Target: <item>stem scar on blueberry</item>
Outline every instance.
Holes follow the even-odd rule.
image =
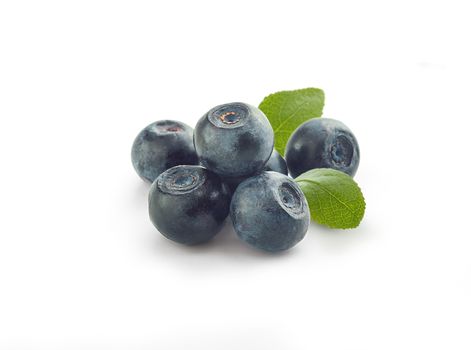
[[[194,190],[200,186],[205,182],[205,173],[200,167],[194,166],[177,166],[168,170],[159,176],[157,180],[157,184],[161,191],[170,194],[174,195],[179,194],[184,194],[190,192]]]
[[[228,124],[235,124],[240,121],[240,117],[236,112],[230,111],[231,112],[227,112],[220,115],[219,118],[223,123]]]
[[[156,124],[156,127],[159,132],[164,133],[175,133],[183,131],[183,129],[179,126],[175,124],[166,125],[162,125]]]
[[[300,194],[291,184],[287,183],[283,183],[278,189],[279,197],[283,206],[290,212],[294,214],[297,214],[301,212],[303,208]]]
[[[181,131],[181,128],[175,126],[173,127],[168,127],[166,130],[170,132],[177,132]]]
[[[189,174],[180,174],[182,175],[177,175],[173,180],[173,185],[176,187],[184,188],[190,186],[194,184],[197,180],[196,176]]]
[[[352,159],[354,150],[353,146],[347,137],[341,135],[336,138],[335,142],[334,142],[331,147],[332,161],[337,164],[345,166],[350,166]]]

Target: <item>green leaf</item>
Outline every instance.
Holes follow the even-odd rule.
[[[365,208],[365,201],[362,193],[358,185],[349,175],[334,169],[313,169],[302,174],[295,179],[305,195],[308,202],[312,219],[320,224],[333,228],[340,228],[344,229],[357,227],[364,216]]]
[[[304,122],[310,119],[320,117],[322,113],[324,105],[324,93],[321,89],[313,88],[306,88],[304,89],[278,92],[265,97],[259,106],[269,120],[274,131],[275,137],[275,149],[282,155],[284,155],[285,147],[290,136],[297,127]]]

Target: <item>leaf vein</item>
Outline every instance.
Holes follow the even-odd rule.
[[[296,110],[282,122],[278,125],[278,127],[273,131],[275,132],[279,131],[281,127],[287,123],[288,122],[295,117],[296,113],[298,113],[301,108],[305,105],[309,103],[309,101],[305,101],[304,103],[300,104]]]
[[[353,214],[357,211],[357,209],[351,208],[347,203],[343,201],[326,188],[319,183],[315,181],[306,179],[300,179],[296,181],[299,182],[307,182],[316,185],[326,192],[333,198],[343,205],[345,207]]]

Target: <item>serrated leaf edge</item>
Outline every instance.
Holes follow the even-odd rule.
[[[319,183],[313,180],[305,179],[295,179],[296,183],[304,182],[311,183],[317,186],[330,195],[341,204],[350,211],[357,222],[356,226],[343,227],[339,227],[331,225],[327,222],[319,223],[332,228],[349,229],[358,227],[363,217],[366,207],[365,199],[361,190],[357,184],[356,186],[361,196],[362,201],[362,205],[355,209],[353,209],[337,197],[326,188]],[[363,214],[360,218],[358,214],[361,210]]]

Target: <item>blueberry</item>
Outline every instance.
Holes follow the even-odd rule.
[[[136,171],[141,178],[148,182],[153,182],[161,173],[170,168],[177,165],[191,165],[198,164],[198,160],[193,143],[193,129],[187,125],[178,121],[166,120],[161,120],[153,123],[149,125],[140,132],[133,143],[131,155],[133,165]]]
[[[291,248],[304,238],[309,225],[310,216],[307,202],[298,185],[286,175],[269,171],[250,178],[240,184],[232,197],[230,212],[235,231],[242,240],[259,249],[271,252],[281,251]]]
[[[253,176],[241,176],[239,177],[227,177],[223,178],[223,180],[228,186],[232,193],[234,193],[240,183]]]
[[[205,114],[197,123],[194,134],[194,145],[199,158],[202,165],[224,177],[237,177],[253,175],[262,170],[269,158],[273,148],[274,136],[272,128],[266,116],[257,108],[244,103],[230,103],[215,107]]]
[[[286,162],[284,158],[275,150],[274,149],[268,161],[265,166],[264,170],[267,171],[273,171],[278,172],[282,174],[288,175],[288,170]]]
[[[200,166],[186,165],[180,165],[169,169],[160,175],[152,185],[149,194],[149,216],[154,225],[166,238],[182,244],[192,245],[206,242],[219,232],[225,219],[229,215],[230,200],[231,196],[227,187],[216,174]]]
[[[263,170],[264,171],[273,171],[278,172],[285,175],[288,175],[288,169],[285,161],[283,157],[274,149],[270,157]],[[235,191],[239,184],[249,178],[259,174],[253,174],[248,176],[232,177],[223,177],[224,182],[228,185],[232,192],[236,192]]]
[[[325,118],[317,118],[308,121],[299,126],[291,136],[288,141],[285,155],[289,171],[294,178],[311,169],[318,168],[332,168],[354,176],[358,168],[360,156],[359,147],[355,137],[348,127],[341,122],[337,120]]]

